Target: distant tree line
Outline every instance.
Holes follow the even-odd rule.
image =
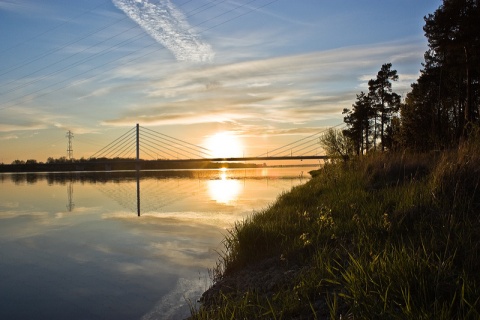
[[[95,162],[118,161],[134,161],[134,158],[112,158],[114,159],[108,158],[92,158],[86,159],[83,157],[79,159],[68,158],[64,156],[58,158],[48,157],[46,162],[38,161],[34,159],[24,160],[19,160],[17,159],[11,162],[12,165],[35,165],[40,164],[38,165],[47,164],[78,164]]]
[[[392,69],[392,63],[383,64],[375,79],[368,81],[368,92],[360,92],[351,108],[345,108],[343,112],[346,129],[340,132],[329,132],[321,139],[327,153],[338,155],[355,154],[360,155],[372,150],[391,150],[406,149],[418,151],[439,150],[454,146],[463,139],[468,139],[474,128],[478,127],[480,119],[480,8],[478,0],[444,0],[442,5],[432,14],[426,15],[423,29],[428,42],[429,49],[425,53],[420,76],[411,86],[411,90],[402,102],[399,95],[392,90],[392,83],[398,79],[397,71]]]
[[[180,160],[140,160],[138,163],[135,158],[122,158],[118,157],[114,158],[93,158],[69,159],[65,157],[56,158],[49,157],[46,162],[39,162],[33,159],[25,161],[21,160],[15,160],[10,164],[0,164],[0,172],[20,172],[79,171],[105,171],[128,170],[149,170],[172,169],[215,169],[224,167],[231,168],[253,168],[261,166],[253,163],[223,162],[214,162],[207,160],[186,161]]]

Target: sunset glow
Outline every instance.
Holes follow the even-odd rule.
[[[208,137],[205,141],[205,147],[211,151],[212,158],[223,158],[242,157],[243,149],[243,145],[240,139],[235,135],[229,132],[218,132],[213,135]]]
[[[212,149],[212,157],[256,156],[343,123],[342,109],[351,107],[359,91],[368,90],[368,82],[383,63],[391,62],[399,77],[392,90],[404,96],[418,77],[427,47],[422,28],[423,18],[441,4],[441,0],[423,1],[413,0],[393,1],[380,5],[375,1],[252,1],[166,0],[0,1],[0,14],[2,22],[0,64],[0,163],[9,164],[16,160],[37,160],[42,162],[67,156],[67,149],[72,149],[74,159],[89,158],[132,129],[137,124],[160,133],[153,139],[169,137]],[[175,144],[151,147],[139,156],[152,161],[162,150],[171,153],[164,158],[201,156],[185,154]],[[132,157],[135,153],[133,141],[120,142],[119,151],[107,157]],[[74,135],[69,148],[65,136],[68,131]]]

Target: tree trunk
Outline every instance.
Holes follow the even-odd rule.
[[[466,138],[470,132],[474,119],[472,104],[471,93],[471,80],[469,60],[469,55],[467,47],[465,45],[464,49],[465,53],[466,73],[466,100],[464,112],[464,123],[463,134]]]

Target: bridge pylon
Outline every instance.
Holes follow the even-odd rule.
[[[138,122],[136,125],[136,169],[138,170],[142,169],[140,167],[140,139],[139,134],[140,128]]]

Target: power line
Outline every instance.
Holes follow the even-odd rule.
[[[179,5],[179,6],[183,6],[187,4],[188,3],[192,2],[194,0],[189,0],[185,2]]]
[[[81,38],[67,44],[59,49],[50,51],[26,63],[29,64],[42,58],[50,54],[88,37],[105,29],[110,26],[115,24],[128,18],[129,17],[125,17],[109,25],[105,26],[100,29],[93,32]],[[19,98],[14,98],[6,102],[11,102],[38,93],[43,90],[50,88],[60,83],[64,82],[98,68],[100,68],[96,67],[85,72],[83,72],[67,79],[58,82],[38,90],[26,94]],[[278,1],[279,0],[273,0],[261,6],[252,9],[244,13],[213,26],[207,29],[204,29],[201,33],[214,28],[245,15]],[[235,8],[207,20],[197,25],[197,26],[204,23],[212,20],[227,13],[231,12],[245,6],[254,1],[252,0],[245,4],[235,7]],[[66,85],[49,92],[41,94],[40,96],[44,96],[52,93],[67,87],[69,87],[72,85]],[[14,104],[5,106],[0,108],[2,110],[15,106],[21,103],[20,101]],[[131,53],[107,63],[108,64],[130,55],[134,53]],[[25,65],[21,65],[7,72],[0,75],[2,75],[10,72],[24,66]],[[26,101],[28,102],[32,100],[36,97],[32,97]],[[149,45],[141,49],[143,50],[151,46],[153,46]],[[127,62],[128,63],[137,59],[133,59]],[[77,62],[74,66],[81,64]],[[150,53],[160,50],[154,50],[154,51]],[[182,6],[187,3],[186,1]],[[92,59],[86,60],[88,61]]]
[[[194,28],[210,21],[224,15],[239,9],[257,0],[250,0],[250,1],[246,3],[233,8],[234,9],[229,10],[211,18],[204,21],[193,26],[189,29],[189,31],[194,29]],[[204,29],[203,31],[205,31]]]
[[[199,33],[203,33],[217,27],[232,21],[246,15],[259,10],[260,9],[265,7],[278,1],[279,0],[273,0],[261,6],[255,8],[251,10],[239,15],[227,20],[203,30]]]
[[[13,92],[32,84],[37,83],[54,75],[57,75],[63,72],[78,66],[95,58],[101,56],[110,52],[116,47],[118,47],[120,43],[116,45],[106,49],[94,55],[79,61],[75,63],[58,70],[52,72],[45,75],[41,77],[22,84],[14,88],[4,92],[4,93],[8,93]],[[48,86],[33,92],[36,93],[60,83],[65,82],[65,80],[61,80]],[[127,42],[129,43],[133,42],[142,38],[146,35],[138,35],[137,37]],[[11,102],[16,100],[15,98],[7,101],[6,103]],[[78,76],[78,74],[73,77],[74,78]],[[128,40],[126,40],[121,42],[122,43]],[[91,69],[86,72],[93,70]],[[95,69],[99,67],[94,67]]]
[[[95,70],[99,68],[112,63],[129,56],[134,54],[137,52],[132,52],[132,53],[125,55],[99,66],[94,67],[78,74],[72,76],[64,80],[59,81],[41,89],[39,89],[22,96],[24,97],[31,96],[27,100],[22,101],[9,105],[0,108],[2,110],[18,105],[22,102],[26,102],[31,101],[37,98],[47,95],[65,88],[71,87],[77,85],[77,83],[71,83],[58,88],[51,91],[42,93],[36,96],[32,96],[34,94],[41,92],[41,91],[52,87],[58,84],[64,83],[77,77]],[[165,48],[160,48],[149,52],[148,52],[140,56],[121,64],[120,65],[121,66],[131,62],[139,59],[147,55],[148,55]],[[94,73],[94,75],[86,78],[81,81],[86,81],[99,75]],[[119,65],[110,68],[105,69],[106,72],[113,69]],[[151,44],[143,49],[156,45],[156,43]],[[12,99],[6,102],[9,103],[18,99]]]
[[[105,4],[105,3],[110,2],[109,0],[105,0],[100,4],[94,7],[93,8],[83,12],[78,15],[59,24],[49,29],[23,41],[12,46],[4,49],[0,51],[0,54],[6,52],[7,52],[26,43],[35,39],[39,38],[44,35],[60,28],[67,24],[88,13],[91,13],[92,11],[97,9]]]
[[[90,56],[74,63],[61,69],[46,74],[39,78],[34,79],[29,82],[25,82],[18,86],[4,92],[4,94],[16,91],[29,85],[36,83],[45,79],[53,75],[55,75],[72,68],[78,66],[95,58],[102,55],[106,52],[114,51],[112,49],[118,48],[122,44],[128,44],[147,36],[143,33],[135,36],[126,40],[120,42]],[[70,59],[75,56],[87,51],[103,43],[111,40],[137,27],[134,26],[124,31],[123,30],[112,37],[105,39],[82,50],[64,58],[56,61],[48,65],[34,71],[20,78],[12,80],[4,84],[5,86],[11,83],[20,81],[29,77],[41,71],[56,65],[62,62]]]
[[[117,21],[105,26],[90,33],[81,37],[81,38],[74,40],[58,48],[50,50],[40,55],[33,59],[26,62],[22,62],[10,69],[5,69],[9,71],[0,72],[0,76],[2,76],[11,72],[19,69],[29,65],[32,63],[37,61],[47,56],[57,52],[68,47],[69,46],[87,38],[90,36],[100,32],[115,24],[127,19],[129,18],[127,17],[123,17]]]
[[[209,3],[202,5],[190,11],[185,13],[188,18],[192,17],[198,14],[214,7],[229,0],[223,0],[217,3],[212,3],[214,4]],[[207,7],[201,10],[196,10],[201,8],[203,7]]]

